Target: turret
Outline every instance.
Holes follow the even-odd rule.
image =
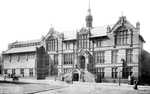
[[[107,33],[109,33],[111,28],[110,27],[108,24],[107,29]]]
[[[92,26],[93,16],[91,15],[90,2],[89,3],[89,8],[87,12],[87,16],[85,17],[86,25],[87,28],[91,28]]]
[[[136,24],[136,29],[139,30],[140,30],[140,24],[138,20]]]

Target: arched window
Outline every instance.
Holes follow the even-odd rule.
[[[123,27],[119,27],[116,31],[116,45],[123,45],[128,44],[129,34],[128,33],[128,29],[127,28],[122,26]]]

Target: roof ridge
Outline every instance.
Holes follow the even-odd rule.
[[[16,43],[22,42],[26,42],[35,41],[40,41],[42,39],[34,39],[32,40],[21,41],[17,41]]]

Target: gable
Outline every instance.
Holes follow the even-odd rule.
[[[117,29],[118,30],[119,27],[120,29],[123,25],[125,30],[126,27],[126,29],[130,30],[132,30],[130,29],[135,30],[135,27],[127,20],[125,16],[121,16],[123,17],[120,17],[116,24],[114,26],[110,31],[110,33],[114,33]],[[122,29],[123,29],[123,28],[122,27]]]
[[[46,41],[52,39],[58,39],[62,38],[61,34],[58,32],[53,29],[55,28],[50,28],[49,32],[47,34],[44,39],[44,41]]]

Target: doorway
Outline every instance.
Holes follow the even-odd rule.
[[[81,69],[85,69],[85,57],[84,56],[80,56],[80,67]]]
[[[73,81],[79,81],[79,74],[78,73],[74,73],[73,76]]]

